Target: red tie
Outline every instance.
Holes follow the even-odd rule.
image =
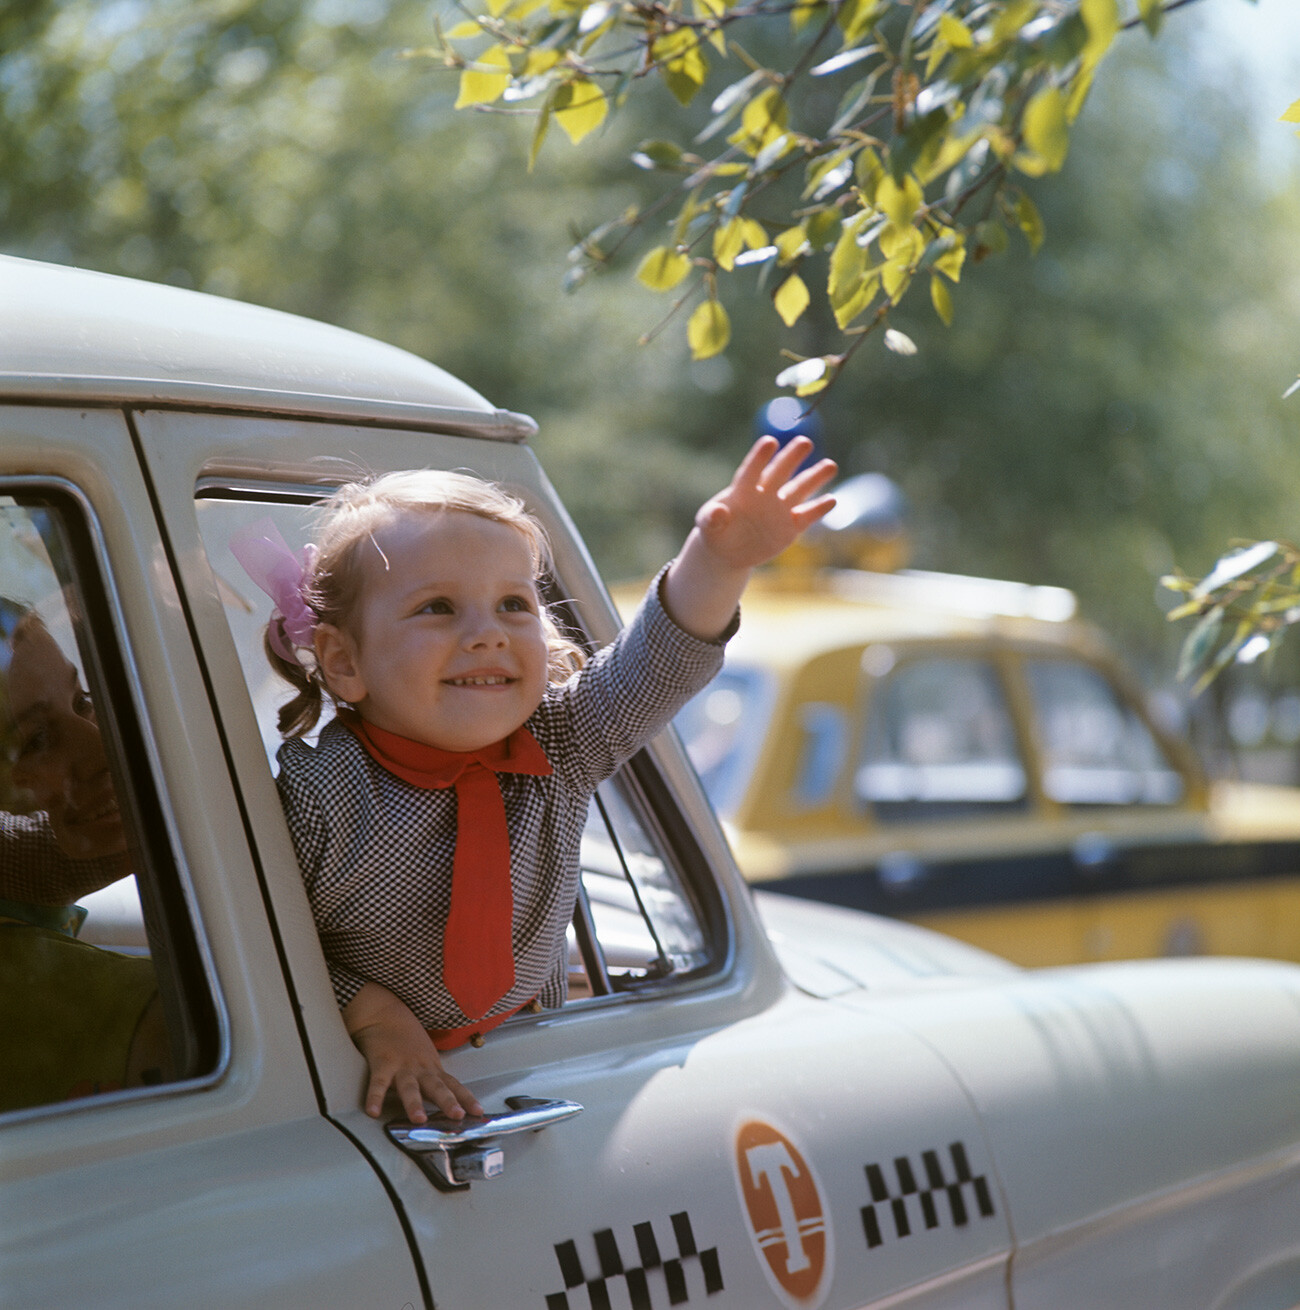
[[[470,1021],[483,1017],[513,986],[515,977],[512,938],[513,899],[510,872],[511,857],[505,808],[496,774],[506,772],[545,776],[553,772],[544,752],[528,729],[521,727],[505,739],[473,752],[449,752],[425,745],[368,724],[352,711],[338,715],[372,757],[390,773],[416,786],[430,789],[455,788],[457,803],[457,836],[453,861],[451,903],[443,945],[443,981],[454,1000]]]

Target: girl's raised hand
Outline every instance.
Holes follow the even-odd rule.
[[[816,494],[833,479],[838,469],[833,460],[824,459],[802,472],[797,471],[813,448],[810,439],[800,436],[781,447],[774,436],[764,436],[755,443],[739,466],[728,487],[705,503],[696,516],[696,526],[710,550],[728,567],[739,570],[763,564],[791,545],[805,529],[825,515],[835,503],[833,496]]]

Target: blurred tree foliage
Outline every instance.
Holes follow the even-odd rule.
[[[594,278],[577,297],[560,295],[564,251],[604,215],[654,203],[656,178],[629,158],[680,107],[666,89],[631,103],[577,152],[556,132],[529,176],[530,121],[451,114],[458,79],[397,54],[429,40],[429,10],[412,0],[28,0],[0,11],[0,249],[197,287],[333,321],[434,358],[500,403],[540,419],[539,451],[607,572],[650,568],[674,548],[691,513],[751,438],[752,415],[769,398],[782,323],[752,294],[760,269],[737,270],[727,355],[693,362],[677,332],[635,349],[663,302],[630,277]],[[1188,75],[1176,22],[1157,41],[1122,37],[1075,128],[1068,166],[1034,184],[1049,240],[1035,259],[1018,237],[1005,254],[966,268],[951,330],[923,296],[891,309],[891,320],[921,347],[915,357],[866,350],[825,396],[826,447],[851,473],[877,467],[897,478],[915,508],[917,565],[1067,584],[1134,649],[1157,652],[1166,630],[1151,602],[1156,578],[1175,563],[1204,570],[1228,535],[1300,537],[1288,493],[1297,457],[1278,382],[1292,375],[1297,311],[1294,195],[1267,193],[1251,174],[1248,124],[1233,109],[1230,70],[1217,97]],[[825,298],[814,298],[791,330],[799,353],[814,358],[841,349],[840,326]],[[627,273],[637,264],[627,252],[611,262]]]

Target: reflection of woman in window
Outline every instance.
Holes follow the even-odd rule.
[[[36,614],[0,599],[0,668],[8,674],[0,683],[4,753],[0,767],[0,933],[0,1043],[7,1055],[0,1079],[0,1109],[12,1109],[161,1079],[168,1060],[152,963],[102,950],[74,940],[85,914],[74,900],[130,874],[124,829],[95,714],[78,672]],[[33,810],[25,815],[9,812],[11,807]]]

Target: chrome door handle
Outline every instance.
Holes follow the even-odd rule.
[[[432,1115],[427,1123],[419,1125],[406,1121],[392,1121],[385,1128],[395,1144],[414,1159],[440,1190],[455,1191],[466,1190],[472,1180],[498,1177],[504,1172],[504,1152],[498,1141],[502,1138],[525,1132],[534,1132],[580,1114],[584,1107],[576,1102],[526,1096],[506,1097],[507,1111],[457,1120],[441,1115]]]

